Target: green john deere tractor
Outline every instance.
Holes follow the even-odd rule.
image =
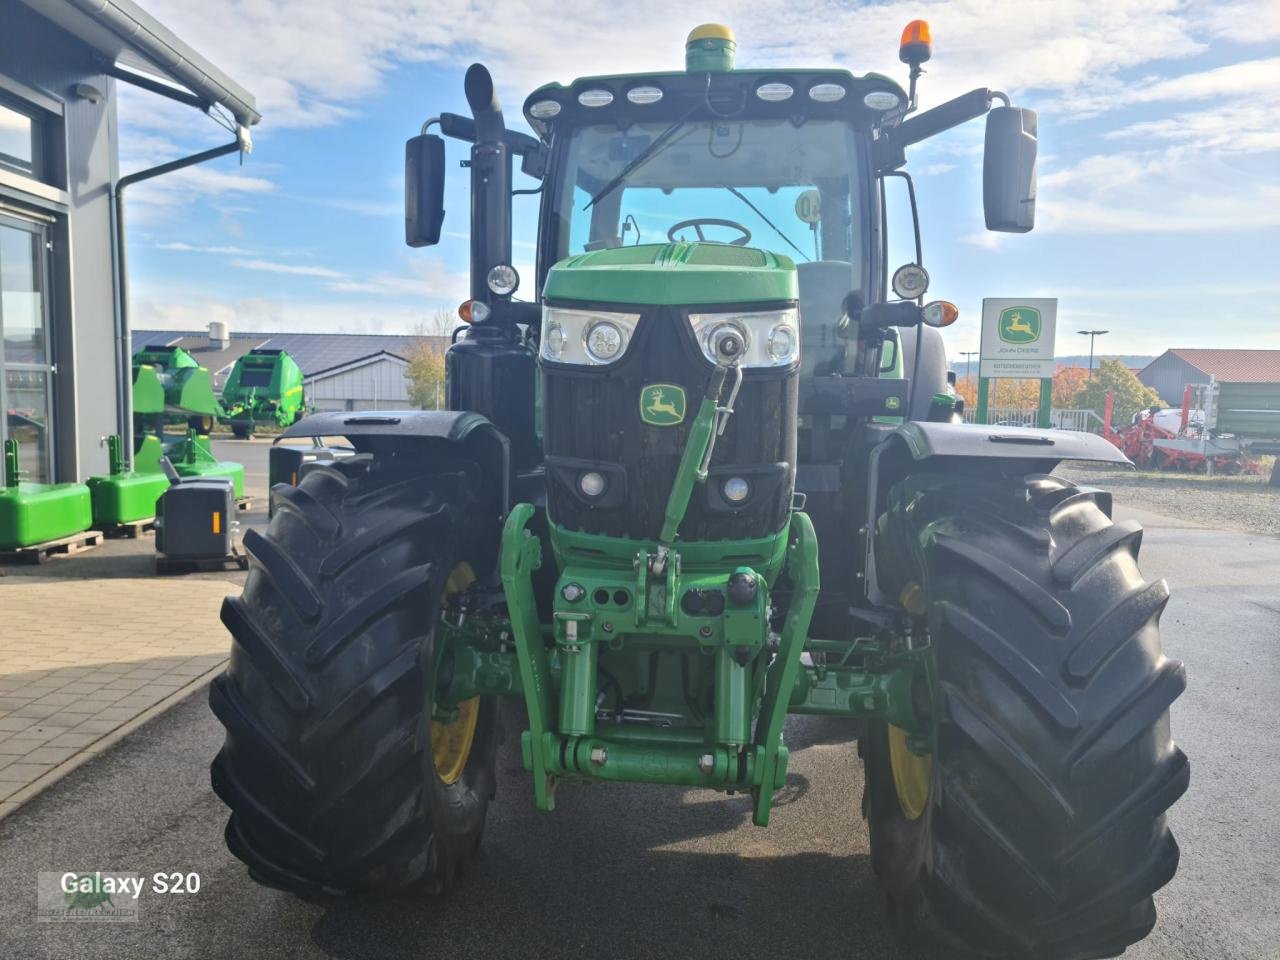
[[[479,843],[494,786],[499,697],[519,697],[528,713],[520,744],[539,809],[552,811],[561,785],[582,781],[643,782],[750,795],[755,823],[764,827],[788,769],[787,714],[848,718],[863,762],[872,859],[896,928],[948,956],[1082,958],[1115,955],[1153,927],[1152,893],[1172,877],[1179,857],[1164,812],[1188,785],[1188,761],[1170,740],[1168,708],[1186,685],[1182,666],[1163,657],[1157,627],[1168,589],[1138,572],[1139,526],[1111,518],[1111,496],[1052,475],[1061,460],[1124,461],[1112,444],[1088,434],[961,424],[937,327],[956,319],[951,304],[923,301],[928,277],[919,262],[888,272],[884,182],[903,173],[907,145],[986,114],[984,201],[988,228],[1023,233],[1034,221],[1036,116],[986,88],[915,113],[915,80],[930,52],[926,25],[914,23],[903,38],[911,90],[883,76],[832,69],[738,70],[730,31],[708,24],[689,36],[686,71],[589,78],[535,90],[523,112],[536,137],[506,129],[488,70],[472,65],[464,85],[472,116],[439,115],[407,144],[406,234],[411,247],[438,241],[443,214],[444,136],[471,142],[471,297],[447,361],[449,411],[315,414],[288,429],[285,437],[346,436],[357,454],[304,467],[296,484],[275,486],[271,526],[243,538],[253,561],[242,596],[227,599],[221,616],[234,638],[230,667],[210,691],[227,739],[211,770],[214,788],[231,809],[226,842],[259,881],[310,897],[446,887]],[[511,258],[512,167],[541,181],[537,269],[521,300]]]

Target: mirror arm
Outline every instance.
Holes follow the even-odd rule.
[[[474,144],[476,140],[475,120],[471,118],[451,113],[444,113],[437,117],[430,118],[423,126],[423,133],[431,123],[438,123],[444,136]],[[543,149],[541,142],[529,135],[518,131],[505,129],[503,138],[510,151],[523,157],[537,153]]]
[[[931,109],[905,120],[887,134],[896,147],[902,148],[922,141],[961,124],[986,114],[991,106],[991,100],[996,97],[1009,101],[1005,94],[991,91],[985,88],[978,88]]]

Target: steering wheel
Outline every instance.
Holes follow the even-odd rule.
[[[707,241],[703,231],[703,226],[717,226],[730,228],[738,231],[743,235],[728,242],[728,245],[741,246],[747,245],[751,239],[751,231],[745,226],[735,221],[717,218],[693,218],[678,222],[669,229],[667,235],[670,242],[677,242],[676,234],[686,228],[693,227],[699,241],[719,243],[723,241]]]

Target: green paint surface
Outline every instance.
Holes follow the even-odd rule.
[[[577,301],[619,304],[692,306],[702,304],[717,304],[795,301],[799,296],[794,262],[789,257],[759,249],[720,244],[679,242],[662,244],[647,244],[598,250],[568,258],[551,267],[542,293],[547,301]]]

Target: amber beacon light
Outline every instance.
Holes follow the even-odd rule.
[[[927,21],[921,20],[914,20],[907,24],[902,33],[900,42],[899,55],[901,61],[914,67],[929,60],[932,52],[932,43],[930,27]]]

